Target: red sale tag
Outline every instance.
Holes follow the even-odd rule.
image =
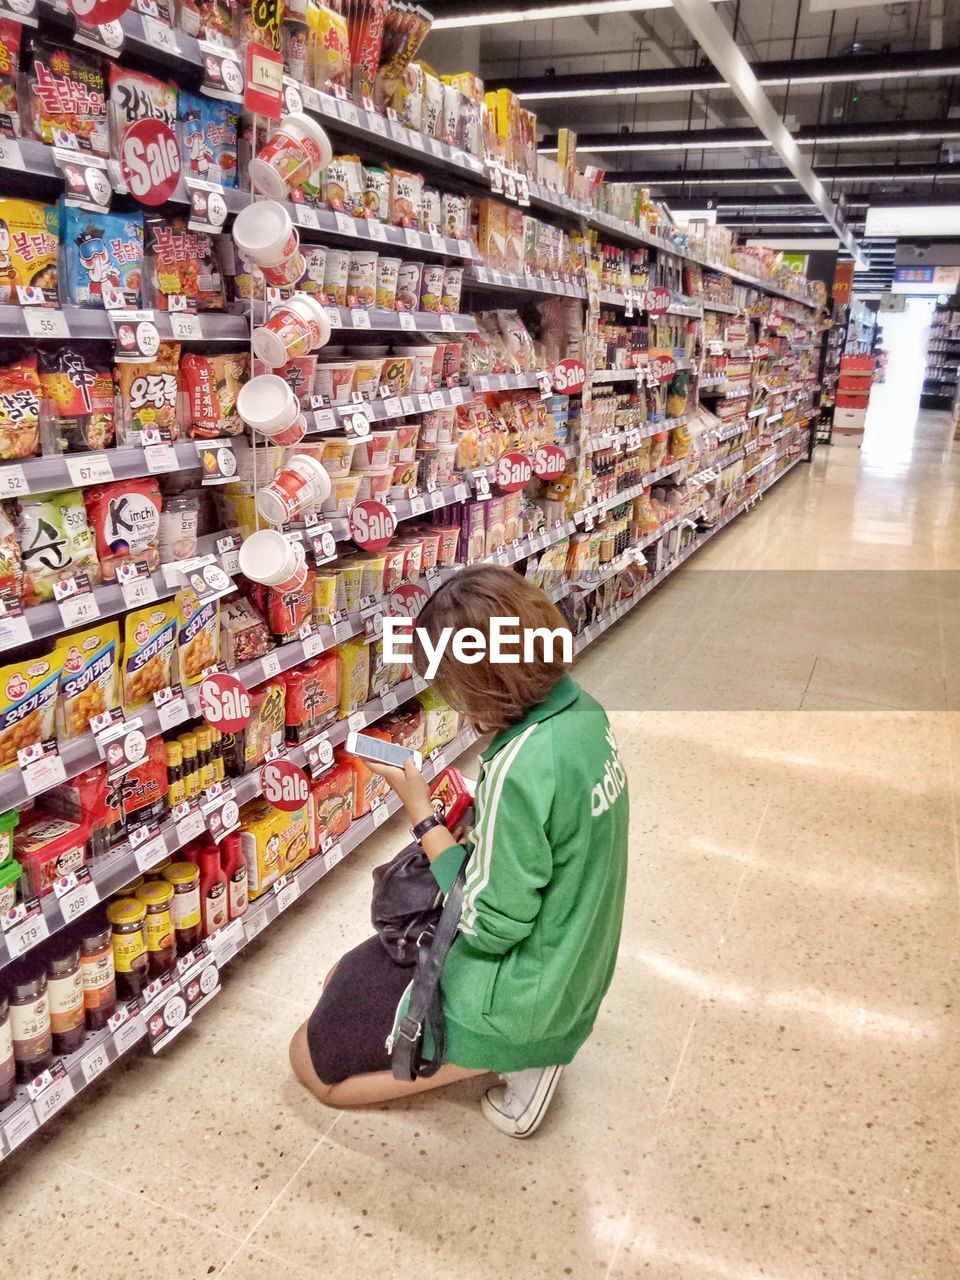
[[[283,106],[283,55],[258,43],[249,43],[246,48],[244,109],[251,114],[259,114],[273,120],[280,120]]]

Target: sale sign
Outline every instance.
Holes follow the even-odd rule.
[[[532,462],[533,470],[537,477],[543,479],[554,479],[565,473],[567,460],[564,450],[559,446],[552,443],[538,446],[534,454]]]
[[[247,725],[252,716],[252,706],[249,692],[239,679],[223,672],[205,677],[199,687],[200,712],[207,723],[226,733],[235,733]]]
[[[414,617],[418,615],[429,599],[429,594],[423,587],[416,584],[411,583],[401,585],[392,590],[386,598],[384,611],[386,616],[394,618]]]
[[[553,369],[553,383],[556,393],[569,396],[582,393],[586,382],[586,371],[582,362],[572,357],[561,361]]]
[[[120,161],[123,177],[131,194],[144,205],[157,206],[166,203],[171,197],[178,184],[181,172],[180,150],[174,131],[162,121],[154,119],[144,119],[135,122],[127,128],[120,142]]]
[[[676,360],[670,355],[651,355],[648,362],[648,377],[651,382],[662,382],[671,379],[677,371]]]
[[[263,797],[274,807],[287,812],[294,812],[305,806],[309,800],[309,780],[305,771],[290,760],[282,759],[266,763],[260,770],[260,784]]]
[[[130,8],[131,0],[68,0],[68,6],[78,21],[86,26],[97,27],[116,21]]]
[[[533,473],[533,469],[530,459],[523,453],[514,451],[504,455],[496,462],[494,477],[495,481],[500,488],[507,492],[514,492],[523,489],[531,480]]]
[[[397,523],[395,515],[382,503],[376,500],[365,500],[355,504],[350,513],[349,522],[349,536],[362,549],[370,551],[380,551],[386,547],[396,531]]]
[[[645,291],[643,304],[644,308],[649,315],[658,315],[663,314],[671,307],[672,297],[670,291],[660,286],[656,286]]]

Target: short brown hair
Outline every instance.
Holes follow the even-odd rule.
[[[424,630],[434,645],[444,629],[475,628],[489,643],[491,618],[518,618],[521,633],[536,628],[570,631],[564,618],[543,592],[512,570],[491,566],[474,566],[461,571],[439,588],[416,619],[416,628]],[[433,683],[440,695],[484,732],[495,732],[521,720],[528,711],[544,701],[558,681],[566,674],[569,664],[561,659],[547,662],[545,648],[541,657],[512,664],[495,664],[487,660],[470,665],[459,661],[448,646],[442,655]],[[416,629],[413,640],[413,663],[418,674],[423,675],[429,662]]]

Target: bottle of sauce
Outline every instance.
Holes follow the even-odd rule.
[[[200,891],[203,932],[203,937],[210,937],[228,922],[228,903],[227,880],[221,866],[219,849],[215,843],[202,847],[200,855]]]
[[[111,903],[107,913],[112,929],[114,961],[117,993],[122,1002],[137,998],[149,981],[148,966],[144,925],[146,914],[146,907],[136,898],[122,898]]]
[[[233,832],[225,836],[221,844],[221,865],[227,881],[227,896],[228,916],[231,921],[242,917],[246,912],[249,904],[248,891],[248,873],[246,863],[242,850],[242,840],[239,832]]]
[[[212,731],[210,727],[205,726],[197,731],[198,755],[198,768],[201,794],[205,792],[211,788],[216,780],[216,766],[212,748]]]
[[[34,960],[23,962],[16,966],[8,980],[10,1020],[17,1080],[27,1082],[47,1068],[53,1060],[52,1032],[47,991],[47,979],[43,965]]]
[[[66,938],[55,940],[47,953],[47,989],[54,1053],[61,1056],[72,1053],[81,1047],[86,1037],[84,999],[79,944]]]
[[[215,782],[224,782],[226,774],[222,740],[222,734],[220,730],[212,727],[211,731],[212,747],[215,771]]]
[[[163,879],[145,884],[137,892],[137,898],[146,908],[145,928],[149,976],[151,980],[168,972],[174,968],[177,956],[176,938],[173,924],[171,906],[174,896],[174,887]]]
[[[111,927],[106,918],[85,927],[80,942],[80,964],[83,989],[86,1025],[90,1031],[103,1029],[116,1009],[117,997]]]
[[[0,1108],[13,1098],[16,1086],[16,1067],[8,999],[4,994],[0,994]]]
[[[196,735],[190,731],[181,735],[179,741],[182,754],[182,778],[187,800],[197,799],[200,793]]]
[[[164,872],[164,879],[173,886],[174,892],[171,908],[176,940],[177,954],[182,956],[188,953],[201,941],[202,933],[200,878],[199,868],[191,862],[180,861],[170,865]]]
[[[181,746],[178,740],[165,743],[166,760],[168,781],[168,802],[171,809],[186,801],[186,789],[183,778],[183,758]]]

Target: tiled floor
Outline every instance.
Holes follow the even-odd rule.
[[[583,657],[579,678],[609,706],[630,771],[633,867],[619,972],[594,1036],[565,1077],[544,1130],[530,1143],[509,1142],[481,1120],[474,1083],[408,1105],[336,1115],[318,1107],[287,1076],[286,1041],[313,1004],[325,968],[366,932],[371,867],[404,836],[397,820],[382,830],[378,849],[360,850],[241,957],[203,1018],[159,1059],[138,1052],[0,1170],[0,1258],[17,1280],[63,1275],[114,1277],[334,1280],[413,1274],[420,1280],[583,1280],[952,1280],[960,1274],[960,1037],[955,1009],[958,980],[958,785],[960,781],[960,446],[951,446],[944,418],[925,418],[910,449],[877,433],[862,450],[822,450]]]

